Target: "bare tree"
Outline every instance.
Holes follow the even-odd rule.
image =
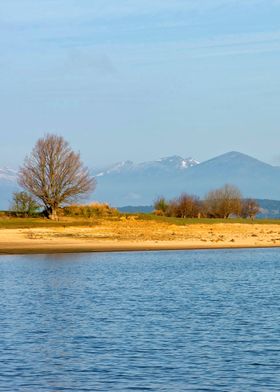
[[[179,197],[172,200],[171,201],[167,210],[167,214],[170,216],[173,216],[181,218],[191,218],[198,217],[199,215],[200,209],[200,205],[198,197],[184,193],[182,193]]]
[[[205,200],[205,208],[208,216],[215,218],[227,218],[231,215],[239,216],[241,213],[241,201],[242,197],[239,189],[235,186],[228,184],[224,186],[215,190],[211,191],[206,195]]]
[[[73,152],[68,142],[62,137],[55,135],[49,134],[38,140],[30,155],[26,157],[24,163],[19,172],[18,182],[22,187],[42,202],[50,219],[57,219],[57,208],[63,204],[75,201],[80,197],[90,193],[95,187],[95,179],[91,177],[87,168],[82,163],[80,159],[80,154]]]
[[[252,199],[245,199],[243,200],[242,201],[241,216],[244,218],[248,218],[254,219],[256,215],[260,212],[260,207],[256,200]]]

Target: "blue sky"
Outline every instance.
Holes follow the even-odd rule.
[[[0,72],[1,144],[0,165],[17,166],[31,149],[38,137],[48,132],[60,133],[79,151],[88,165],[93,166],[129,159],[137,162],[177,154],[185,157],[192,156],[201,161],[231,150],[244,152],[271,163],[280,165],[280,112],[279,108],[280,86],[280,0],[40,0],[0,0]]]

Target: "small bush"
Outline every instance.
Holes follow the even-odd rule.
[[[153,212],[157,215],[160,215],[159,211],[160,213],[161,211],[161,215],[163,215],[167,212],[169,205],[165,198],[160,196],[160,197],[157,198],[154,203],[154,207],[155,211]]]
[[[17,216],[26,217],[35,216],[40,208],[40,207],[37,202],[33,197],[32,195],[24,191],[20,191],[22,192],[14,192],[13,195],[13,199],[11,207],[11,213],[16,215]]]
[[[99,203],[90,203],[92,204],[80,205],[73,205],[67,206],[62,209],[64,216],[77,217],[87,218],[106,217],[111,217],[119,215],[119,211],[116,209],[111,207],[106,203],[103,204]]]

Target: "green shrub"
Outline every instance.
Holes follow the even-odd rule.
[[[11,208],[10,207],[11,212],[17,216],[27,217],[36,215],[40,207],[32,195],[24,191],[20,191],[22,192],[14,192],[13,194],[13,198]]]

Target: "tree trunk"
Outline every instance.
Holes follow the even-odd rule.
[[[58,220],[57,210],[54,208],[50,208],[48,212],[48,218],[52,220]]]

